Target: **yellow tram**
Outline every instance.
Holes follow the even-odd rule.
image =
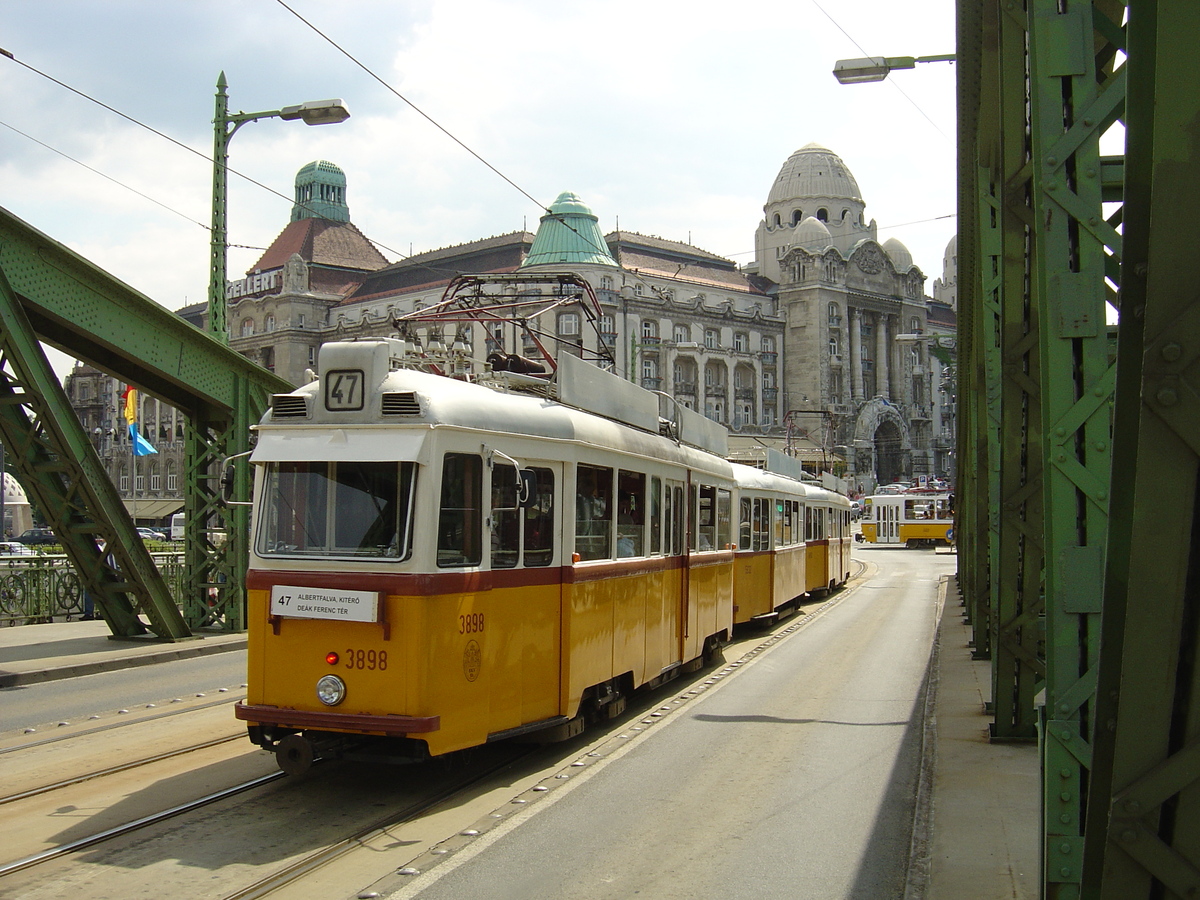
[[[803,595],[839,587],[849,578],[851,535],[850,503],[844,496],[781,474],[734,464],[739,508],[739,533],[735,557],[734,624],[773,618]]]
[[[349,738],[380,737],[387,752],[419,759],[535,731],[544,739],[575,735],[587,720],[617,715],[630,691],[699,667],[727,641],[734,623],[735,557],[734,510],[741,508],[736,467],[724,458],[725,429],[686,409],[662,422],[656,396],[566,354],[553,380],[497,371],[475,381],[419,371],[398,339],[323,345],[318,379],[289,394],[276,395],[257,429],[251,563],[248,576],[249,684],[247,699],[235,708],[256,743],[274,752],[285,771],[304,771],[316,755],[336,754]],[[824,588],[844,582],[849,569],[828,533],[832,521],[849,533],[849,503],[824,496],[814,525],[826,547],[811,576]],[[806,552],[792,508],[791,541]],[[782,592],[800,591],[794,578]]]
[[[914,490],[903,493],[870,496],[865,499],[861,527],[862,540],[869,543],[888,545],[902,545],[909,548],[934,546],[954,543],[954,514],[951,495],[947,492]]]

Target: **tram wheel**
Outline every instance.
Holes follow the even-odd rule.
[[[312,766],[315,756],[313,745],[308,739],[299,734],[290,734],[281,739],[277,744],[275,750],[276,760],[281,770],[290,775],[300,775],[306,773]]]

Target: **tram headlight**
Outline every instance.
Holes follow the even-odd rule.
[[[328,706],[336,706],[344,700],[346,693],[345,683],[336,675],[326,675],[318,680],[316,688],[317,697],[324,704]]]

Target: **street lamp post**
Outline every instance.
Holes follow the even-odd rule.
[[[226,220],[227,174],[228,144],[238,129],[245,123],[267,118],[290,120],[301,119],[308,125],[333,124],[345,121],[350,114],[342,100],[314,101],[270,111],[229,114],[226,76],[221,71],[217,84],[214,124],[212,222],[210,252],[210,277],[208,301],[208,331],[225,344],[228,340],[226,305],[227,241]]]
[[[884,80],[890,71],[897,69],[910,69],[915,68],[916,63],[941,62],[953,62],[957,57],[953,54],[917,57],[878,57],[842,60],[837,61],[833,70],[834,75],[840,83],[845,84],[876,82]]]

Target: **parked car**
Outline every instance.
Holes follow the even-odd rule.
[[[142,540],[153,540],[164,541],[167,539],[164,532],[148,527],[140,526],[136,529]]]
[[[35,551],[25,544],[15,540],[13,541],[4,541],[0,542],[0,557],[7,556],[30,556],[35,555]]]
[[[15,541],[27,546],[46,545],[61,543],[50,528],[32,528],[27,530],[15,538]]]
[[[859,500],[851,500],[851,508],[852,520],[857,520],[861,518],[863,511],[863,503]]]

